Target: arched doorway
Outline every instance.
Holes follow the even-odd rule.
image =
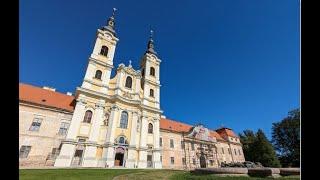
[[[203,153],[202,151],[200,158],[200,167],[202,168],[206,168],[206,159],[204,154]]]
[[[118,147],[117,149],[116,147],[116,152],[115,157],[114,166],[123,166],[124,160],[125,149],[122,147]]]

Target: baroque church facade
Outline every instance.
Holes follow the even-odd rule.
[[[20,155],[20,166],[31,166],[37,162],[39,166],[47,166],[48,158],[51,162],[49,166],[62,167],[99,167],[103,168],[114,167],[139,168],[158,168],[191,169],[198,167],[219,167],[222,162],[241,162],[245,160],[242,151],[242,146],[238,137],[230,128],[222,128],[215,130],[210,130],[202,125],[193,126],[168,119],[163,115],[160,106],[160,66],[161,62],[155,49],[152,34],[147,44],[147,48],[140,61],[140,69],[136,70],[130,65],[119,64],[116,70],[116,75],[111,78],[111,72],[114,67],[113,61],[118,39],[115,30],[115,10],[108,20],[107,25],[97,30],[95,43],[92,53],[89,58],[87,69],[81,86],[77,88],[74,96],[58,94],[49,89],[43,89],[20,84],[20,109],[19,118],[20,124],[19,133]],[[57,130],[59,135],[63,124],[65,128],[64,135],[58,136],[53,132],[49,135],[48,129],[42,129],[42,133],[47,133],[47,139],[53,139],[49,144],[47,140],[38,139],[42,136],[37,135],[46,122],[46,114],[52,111],[59,111],[59,113],[51,115],[51,117],[66,116],[64,122],[50,120],[50,123],[56,123]],[[61,101],[55,102],[59,97]],[[43,107],[47,109],[45,113]],[[37,146],[42,144],[42,148]]]

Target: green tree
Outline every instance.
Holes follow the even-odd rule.
[[[278,153],[279,158],[282,165],[282,166],[287,167],[299,167],[300,165],[300,109],[294,109],[288,113],[288,116],[281,121],[276,123],[273,123],[272,132],[272,142],[274,146]]]
[[[244,130],[242,135],[241,133],[239,134],[240,140],[243,146],[243,152],[246,160],[249,161],[254,161],[253,156],[252,158],[252,154],[254,154],[254,152],[251,152],[253,148],[251,148],[252,145],[255,139],[255,135],[253,131],[251,130]]]
[[[239,133],[240,140],[243,146],[243,150],[245,157],[246,161],[260,162],[263,166],[268,167],[280,167],[280,163],[278,159],[271,143],[270,143],[265,135],[261,129],[259,129],[256,134],[252,131],[250,130],[246,130],[242,133],[244,134]]]

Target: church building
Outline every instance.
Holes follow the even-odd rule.
[[[81,86],[77,88],[74,95],[55,92],[55,89],[37,87],[20,83],[19,108],[19,125],[20,166],[88,167],[95,167],[108,168],[115,167],[138,168],[157,168],[190,169],[201,167],[219,167],[222,162],[241,162],[245,161],[239,137],[229,128],[220,128],[216,130],[211,130],[200,124],[194,126],[166,118],[160,108],[160,66],[161,62],[154,46],[152,31],[145,51],[142,55],[139,69],[134,69],[131,65],[119,64],[116,68],[113,62],[118,39],[115,29],[115,8],[112,15],[107,21],[107,25],[98,29],[96,33],[96,39]],[[112,78],[111,71],[115,68],[116,74]]]

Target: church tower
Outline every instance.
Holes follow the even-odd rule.
[[[97,30],[96,39],[94,47],[92,53],[89,58],[89,62],[85,76],[81,87],[86,89],[95,90],[101,93],[107,94],[108,90],[108,86],[110,79],[111,72],[113,67],[113,62],[116,46],[119,39],[116,37],[115,26],[115,13],[116,9],[114,7],[112,15],[107,21],[107,25],[102,27],[102,28]]]
[[[153,31],[152,29],[150,32],[150,37],[147,45],[147,49],[144,55],[141,60],[140,65],[141,70],[142,74],[141,86],[144,91],[144,96],[143,105],[148,106],[150,106],[154,108],[160,109],[160,65],[161,61],[158,57],[158,53],[154,50]]]
[[[154,168],[162,168],[162,164],[160,159],[161,151],[159,146],[160,128],[160,119],[162,112],[160,109],[160,65],[161,61],[158,57],[158,55],[154,49],[153,32],[151,29],[150,33],[150,37],[148,42],[146,51],[141,59],[140,66],[142,78],[141,79],[141,88],[143,89],[142,102],[142,118],[142,126],[140,144],[140,149],[139,154],[140,160],[138,165],[141,167],[145,167],[142,162],[144,162],[152,157],[154,164]],[[147,126],[152,122],[154,130],[153,137],[154,140],[152,144],[144,137],[150,135],[146,132]],[[148,149],[145,152],[144,149]],[[147,159],[143,158],[147,157]]]
[[[105,118],[107,97],[108,95],[110,77],[113,66],[113,62],[116,45],[119,39],[117,38],[115,30],[115,13],[116,9],[114,7],[112,15],[108,20],[106,25],[97,30],[95,44],[92,52],[89,58],[87,69],[81,87],[78,87],[75,95],[76,103],[73,116],[71,122],[66,138],[62,143],[60,153],[55,162],[55,166],[60,167],[78,166],[89,167],[105,167],[105,161],[99,157],[103,150],[102,144],[100,138],[105,134],[106,128],[104,122]]]

